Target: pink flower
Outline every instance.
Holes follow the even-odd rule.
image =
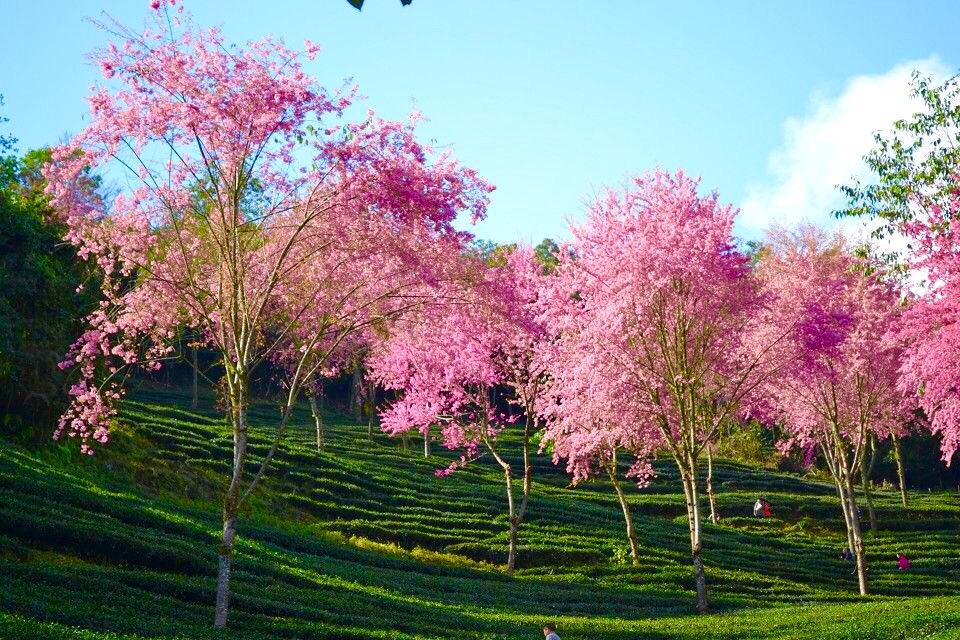
[[[177,346],[176,337],[185,328],[202,336],[198,341],[217,352],[221,362],[240,362],[239,324],[247,325],[253,360],[270,359],[300,385],[313,385],[331,366],[350,362],[415,301],[432,299],[441,283],[454,275],[469,235],[457,229],[458,217],[484,217],[490,186],[448,155],[430,153],[419,143],[413,125],[370,118],[360,123],[328,127],[330,133],[307,136],[314,122],[334,122],[350,103],[354,92],[330,95],[302,67],[300,54],[268,38],[239,49],[228,47],[220,30],[196,28],[178,0],[151,0],[153,27],[145,31],[117,29],[130,39],[99,50],[96,59],[112,86],[91,91],[89,124],[68,143],[52,149],[52,161],[43,168],[52,204],[79,256],[99,271],[102,301],[59,367],[76,369],[80,381],[70,388],[71,401],[56,430],[78,439],[85,454],[106,443],[122,390],[116,384],[129,369],[157,370]],[[225,212],[215,198],[209,204],[225,215],[196,210],[196,175],[228,175],[248,174],[248,189],[228,180],[210,187],[215,191],[283,206],[261,219],[248,210]],[[219,312],[240,287],[224,288],[218,278],[234,257],[244,263],[242,289],[258,313],[241,321]],[[90,176],[108,173],[120,162],[137,168],[131,183],[108,204],[91,184]],[[225,254],[214,239],[233,236],[240,227],[255,229],[258,242],[245,246],[240,257]],[[427,419],[436,409],[425,403],[395,419],[395,428]],[[173,7],[184,19],[168,21],[166,9]],[[320,48],[307,40],[308,58]],[[144,153],[154,148],[167,148],[170,153]],[[177,251],[156,251],[159,246],[177,246]],[[191,222],[172,225],[175,215]],[[279,344],[265,337],[283,335]]]
[[[321,47],[317,44],[311,40],[307,39],[304,44],[308,60],[313,60],[317,54],[321,52]]]

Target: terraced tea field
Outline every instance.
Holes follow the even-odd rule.
[[[960,500],[955,493],[914,493],[906,511],[894,492],[876,492],[881,534],[867,539],[873,597],[856,597],[854,577],[837,556],[845,541],[835,494],[828,483],[727,462],[714,465],[722,524],[705,526],[705,558],[715,615],[696,617],[681,489],[669,465],[658,463],[658,477],[649,489],[629,491],[644,560],[630,567],[620,512],[610,488],[601,482],[571,489],[567,476],[546,458],[537,458],[534,485],[515,578],[508,581],[500,565],[506,554],[504,495],[499,470],[485,458],[450,478],[435,478],[433,471],[447,462],[442,454],[425,460],[416,441],[409,452],[380,434],[368,442],[366,428],[329,413],[326,450],[318,455],[313,444],[312,419],[304,410],[263,487],[249,505],[241,522],[230,629],[223,637],[210,632],[219,516],[216,502],[230,455],[230,436],[209,401],[196,412],[178,391],[140,391],[124,404],[122,426],[111,445],[89,460],[54,446],[34,453],[5,442],[0,447],[0,638],[538,638],[543,620],[557,620],[563,638],[960,638]],[[776,517],[762,522],[748,517],[758,492],[770,500]],[[275,411],[265,403],[252,410],[252,424],[272,424]],[[910,572],[896,571],[895,554],[902,550],[914,561]],[[261,456],[267,448],[266,433],[255,433],[253,451]]]

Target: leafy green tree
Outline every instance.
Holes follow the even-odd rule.
[[[33,438],[49,431],[54,419],[62,409],[66,398],[64,391],[65,377],[57,365],[81,327],[81,320],[94,303],[94,297],[83,287],[88,271],[73,249],[62,242],[63,226],[52,214],[44,190],[45,184],[40,174],[40,167],[49,157],[49,151],[45,149],[27,153],[23,158],[3,156],[0,174],[0,406],[2,410],[1,428],[24,439]],[[9,135],[1,140],[13,140]]]
[[[938,85],[933,79],[914,72],[912,80],[912,93],[924,106],[910,118],[898,120],[890,132],[875,133],[875,146],[863,159],[874,174],[875,181],[866,183],[858,180],[840,189],[850,201],[847,208],[836,212],[837,217],[854,216],[876,217],[883,222],[874,233],[880,239],[896,231],[900,225],[915,218],[917,211],[929,209],[933,206],[949,207],[949,199],[957,188],[956,176],[960,170],[960,74]]]

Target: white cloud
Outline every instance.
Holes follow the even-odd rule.
[[[791,226],[804,221],[832,227],[840,223],[850,236],[862,236],[863,223],[849,219],[837,224],[831,213],[844,205],[844,200],[837,188],[837,184],[848,184],[853,176],[866,177],[866,169],[862,157],[872,148],[874,132],[889,129],[896,119],[908,117],[919,107],[910,94],[909,82],[913,69],[942,80],[949,76],[949,68],[934,55],[928,59],[905,62],[880,75],[861,75],[849,79],[842,93],[833,99],[815,95],[807,114],[787,119],[783,125],[784,137],[782,145],[768,156],[768,176],[762,183],[749,185],[737,224],[744,235],[755,237],[773,224]]]

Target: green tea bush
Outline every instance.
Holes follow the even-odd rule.
[[[503,491],[499,469],[482,461],[447,479],[432,474],[451,459],[442,450],[428,460],[379,435],[369,443],[364,429],[333,413],[327,414],[327,450],[318,456],[312,445],[312,418],[302,410],[269,478],[240,521],[230,638],[536,638],[543,618],[558,618],[564,636],[623,640],[639,638],[942,638],[960,623],[959,505],[953,494],[913,494],[910,508],[904,511],[895,492],[875,492],[882,531],[866,540],[874,594],[866,603],[855,595],[854,577],[836,555],[846,543],[833,486],[821,480],[718,459],[713,466],[721,523],[703,525],[709,586],[718,616],[692,616],[693,588],[684,502],[674,470],[661,462],[649,491],[627,487],[642,553],[638,566],[627,557],[622,515],[609,486],[601,481],[570,489],[568,476],[545,458],[537,458],[529,512],[520,529],[519,572],[509,581],[501,569],[506,550]],[[0,448],[0,638],[212,638],[211,622],[219,496],[230,448],[221,420],[211,411],[190,412],[185,394],[149,389],[125,403],[121,418],[126,425],[103,455],[75,460],[56,450],[27,451],[9,443]],[[770,500],[776,517],[760,521],[750,516],[758,491]],[[896,571],[894,557],[902,550],[915,564],[909,572]],[[254,419],[252,437],[262,453],[268,441]],[[264,417],[272,408],[256,405],[250,415]]]

